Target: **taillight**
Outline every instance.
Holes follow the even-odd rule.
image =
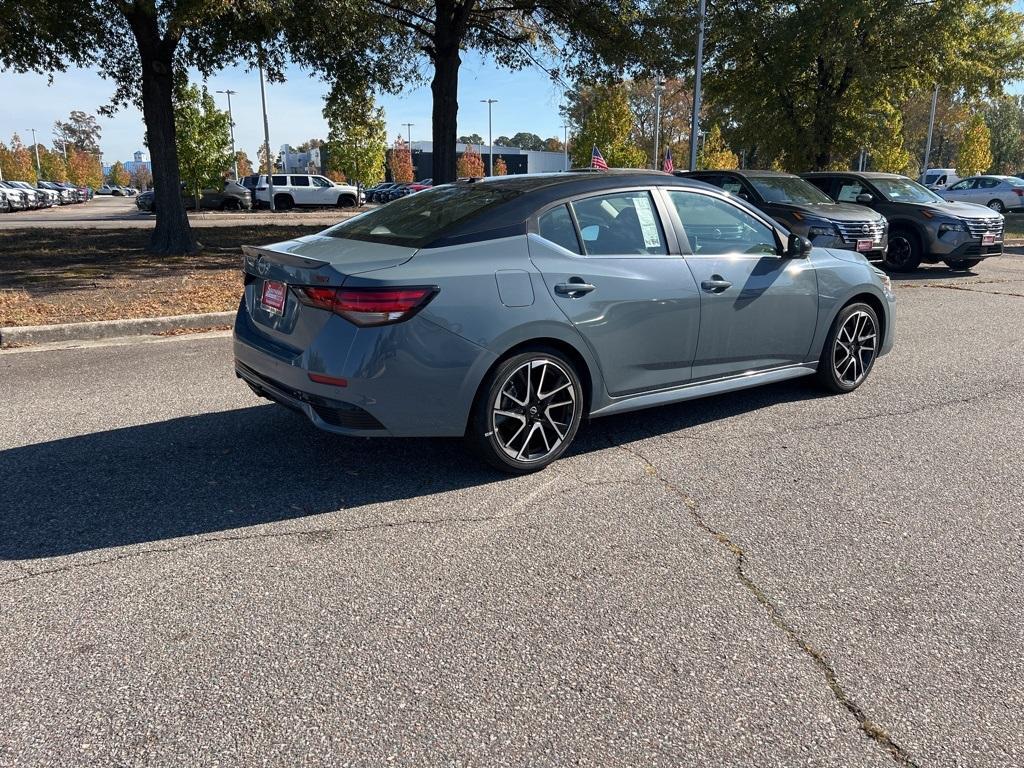
[[[1020,188],[1013,188],[1013,192],[1019,197],[1024,196],[1024,189]]]
[[[298,289],[299,298],[305,304],[327,310],[339,315],[359,326],[378,326],[407,320],[426,305],[439,290],[436,286],[374,288],[337,288],[306,286]]]

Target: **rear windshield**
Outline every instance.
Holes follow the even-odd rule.
[[[460,184],[439,187],[401,197],[381,207],[346,221],[324,232],[333,237],[361,240],[413,247],[422,247],[452,225],[463,222],[520,195],[518,191]]]
[[[833,202],[827,195],[806,181],[798,177],[772,176],[759,177],[755,176],[747,176],[750,182],[761,196],[768,202],[773,202],[797,204],[828,204]]]

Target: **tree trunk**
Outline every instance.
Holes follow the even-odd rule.
[[[431,84],[433,99],[432,125],[433,161],[432,173],[434,185],[451,182],[457,178],[456,164],[457,158],[456,148],[458,100],[457,102],[459,69],[461,65],[458,41],[434,46],[434,74]]]
[[[188,222],[182,196],[176,142],[173,105],[173,60],[176,41],[161,38],[155,15],[140,14],[127,17],[139,47],[142,79],[142,103],[147,142],[151,157],[156,221],[149,245],[149,252],[166,255],[194,253],[198,250]]]

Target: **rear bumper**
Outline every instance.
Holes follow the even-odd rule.
[[[252,317],[243,298],[236,319],[234,331],[235,372],[257,392],[302,414],[321,430],[351,436],[443,437],[463,435],[479,382],[495,358],[491,353],[418,315],[405,322],[387,326],[358,328],[337,315],[330,315],[305,349],[293,349],[271,337]],[[310,373],[345,380],[346,386],[318,383],[310,379]]]

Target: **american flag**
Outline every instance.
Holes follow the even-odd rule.
[[[674,170],[674,165],[672,157],[672,152],[670,147],[667,147],[663,164],[662,170],[667,173],[672,173]]]
[[[592,160],[591,167],[604,170],[608,170],[608,165],[596,145],[594,145],[592,152]]]

